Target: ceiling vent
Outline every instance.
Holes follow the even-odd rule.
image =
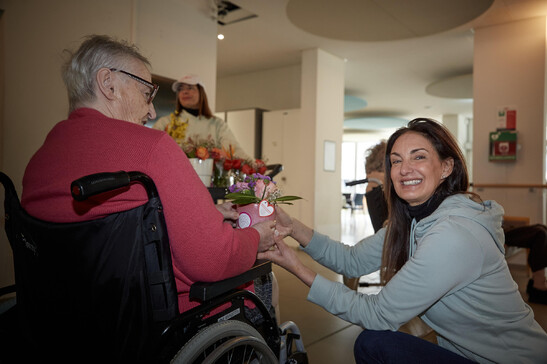
[[[250,12],[229,1],[219,0],[215,0],[216,5],[217,9],[217,23],[224,26],[245,20],[257,17],[257,15]]]

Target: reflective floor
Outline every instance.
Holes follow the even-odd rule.
[[[362,329],[338,318],[328,313],[321,308],[307,301],[308,287],[281,268],[274,266],[274,271],[278,280],[280,289],[280,314],[282,322],[289,320],[296,322],[301,331],[311,364],[355,363],[353,356],[353,343]],[[373,230],[368,215],[362,211],[353,212],[345,208],[342,212],[341,226],[342,230],[342,241],[349,244],[355,243],[361,238],[371,234]],[[525,300],[528,299],[525,291],[528,280],[528,270],[526,263],[525,251],[522,251],[508,259],[510,270]],[[296,250],[302,260],[310,267],[327,278],[342,282],[342,277],[316,263],[305,254]],[[547,330],[547,305],[530,304],[540,325]],[[363,287],[358,290],[368,293],[378,292],[378,287]],[[375,282],[378,278],[373,275],[362,279]],[[292,245],[297,249],[294,240]],[[415,330],[411,326],[409,330]]]

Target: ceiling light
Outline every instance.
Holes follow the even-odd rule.
[[[218,33],[217,38],[220,40],[224,39],[224,35],[223,34],[219,34]]]

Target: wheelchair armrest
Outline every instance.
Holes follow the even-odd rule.
[[[227,292],[251,281],[257,278],[270,273],[271,271],[271,261],[261,260],[257,260],[253,266],[247,271],[237,276],[225,279],[221,281],[208,283],[206,282],[195,282],[190,288],[189,295],[190,299],[196,299],[203,302]]]

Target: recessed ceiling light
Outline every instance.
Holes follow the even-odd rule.
[[[224,39],[224,35],[223,34],[219,34],[218,33],[217,38],[220,40]]]

